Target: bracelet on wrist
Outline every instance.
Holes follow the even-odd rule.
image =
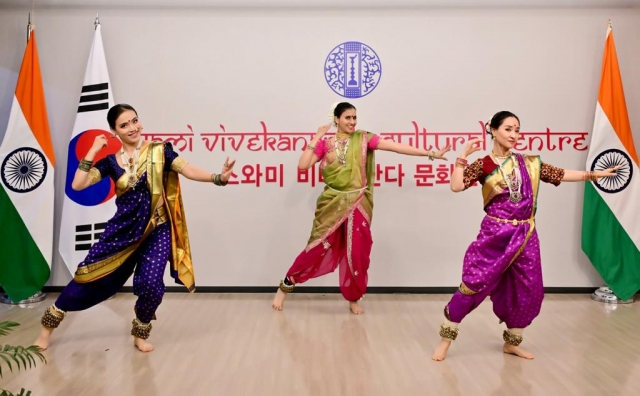
[[[582,178],[584,182],[588,181],[597,182],[597,181],[599,177],[597,175],[595,171],[583,171],[583,176]]]
[[[222,181],[221,176],[221,174],[219,174],[213,173],[211,177],[211,182],[214,184],[218,186],[226,186],[228,183],[228,181]]]
[[[78,169],[85,172],[89,172],[90,171],[93,164],[93,161],[89,161],[83,158],[80,162],[78,166]]]
[[[457,159],[456,157],[455,167],[464,168],[465,168],[468,166],[468,162],[466,159],[458,157]]]
[[[435,152],[433,151],[428,151],[426,154],[426,155],[430,161],[433,161],[435,157]]]

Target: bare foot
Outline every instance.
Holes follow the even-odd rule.
[[[505,343],[503,348],[503,352],[507,354],[511,354],[517,356],[527,359],[534,359],[534,355],[531,353],[524,350],[518,346],[516,346],[509,344]]]
[[[442,339],[440,343],[436,348],[433,355],[432,354],[432,359],[435,361],[443,361],[446,357],[449,348],[451,344],[451,341],[449,340]]]
[[[150,352],[154,350],[154,346],[150,343],[145,340],[140,338],[134,337],[134,344],[140,351],[145,352]]]
[[[287,293],[284,292],[280,289],[278,289],[275,297],[272,303],[272,307],[274,310],[281,311],[283,310],[283,306]]]
[[[362,314],[364,313],[364,309],[358,305],[358,302],[350,302],[350,309],[353,314],[358,315]]]
[[[48,328],[43,326],[39,335],[34,344],[40,348],[40,351],[45,351],[48,347],[50,337],[54,329],[52,328]]]

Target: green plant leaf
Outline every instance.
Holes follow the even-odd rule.
[[[31,369],[33,368],[32,363],[33,357],[31,355],[25,348],[23,351],[23,356],[25,356],[27,361],[29,364],[29,369]],[[35,361],[33,361],[34,365],[35,363]]]
[[[8,365],[11,372],[13,372],[12,370],[12,366],[10,360],[2,353],[0,353],[0,358],[5,361],[7,365]],[[2,377],[1,372],[0,370],[0,377]]]
[[[36,355],[40,360],[46,364],[47,363],[46,359],[42,353],[40,351],[40,347],[36,345],[33,345],[28,347],[25,349]]]
[[[16,351],[15,356],[16,356],[22,361],[25,371],[27,370],[26,361],[22,352],[23,351],[17,352],[19,351]],[[18,367],[20,367],[19,365],[18,363]],[[16,347],[19,348],[21,347]]]
[[[0,357],[4,358],[3,359],[7,358],[11,358],[18,366],[18,370],[20,370],[19,363],[19,362],[14,354],[9,351],[7,352],[3,351],[1,352],[0,353]]]
[[[13,330],[13,327],[15,327],[19,326],[19,323],[7,321],[2,321],[4,322],[0,322],[0,336],[5,336],[9,334],[9,332]]]

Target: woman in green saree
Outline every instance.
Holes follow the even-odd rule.
[[[350,304],[351,313],[358,314],[365,312],[357,303],[366,292],[372,242],[370,229],[373,207],[373,189],[375,169],[373,152],[377,149],[415,156],[428,156],[430,160],[437,159],[447,160],[443,156],[452,148],[448,146],[437,152],[424,150],[390,140],[385,140],[372,133],[356,129],[357,119],[355,106],[343,101],[334,107],[332,124],[321,126],[300,158],[298,167],[303,170],[309,169],[318,162],[326,185],[318,199],[312,231],[306,247],[298,256],[282,281],[272,304],[275,310],[281,311],[287,294],[297,285],[339,269],[340,289],[343,296]],[[338,128],[335,137],[323,138],[333,123]]]

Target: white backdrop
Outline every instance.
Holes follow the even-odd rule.
[[[377,133],[428,131],[461,137],[481,131],[479,122],[504,108],[520,115],[524,133],[562,132],[548,137],[557,148],[551,151],[546,136],[540,153],[545,162],[572,169],[584,169],[586,153],[565,142],[559,150],[559,138],[578,138],[592,127],[607,19],[612,18],[627,102],[637,146],[640,142],[640,10],[591,8],[485,9],[442,9],[413,7],[405,9],[207,8],[112,7],[102,10],[71,7],[36,8],[35,23],[50,122],[57,159],[56,225],[59,229],[68,143],[91,42],[95,12],[100,11],[104,43],[115,101],[129,103],[137,109],[147,133],[192,133],[191,148],[180,152],[189,162],[218,172],[226,155],[238,159],[237,173],[241,179],[243,165],[284,166],[283,187],[279,183],[243,184],[223,188],[185,181],[183,187],[198,286],[275,286],[306,242],[310,232],[315,200],[322,187],[298,183],[296,166],[300,151],[249,151],[247,134],[237,152],[227,140],[225,152],[208,149],[201,134],[227,132],[262,133],[264,124],[274,139],[280,131],[309,137],[326,119],[331,104],[342,99],[328,87],[322,70],[327,56],[335,46],[347,41],[361,41],[375,50],[382,63],[382,78],[372,94],[351,101],[358,109],[359,127]],[[459,195],[451,193],[446,183],[424,188],[416,185],[416,165],[429,161],[378,152],[376,161],[383,167],[402,165],[405,175],[401,186],[384,180],[376,189],[370,286],[457,286],[464,252],[476,234],[483,214],[481,193],[477,187]],[[583,185],[569,183],[556,188],[547,184],[541,187],[537,221],[541,241],[545,286],[598,286],[602,281],[580,249],[580,235]],[[0,8],[0,129],[3,134],[24,49],[28,8]],[[64,285],[71,278],[56,249],[50,285]],[[337,286],[336,273],[307,285]],[[589,135],[580,147],[588,146]]]

